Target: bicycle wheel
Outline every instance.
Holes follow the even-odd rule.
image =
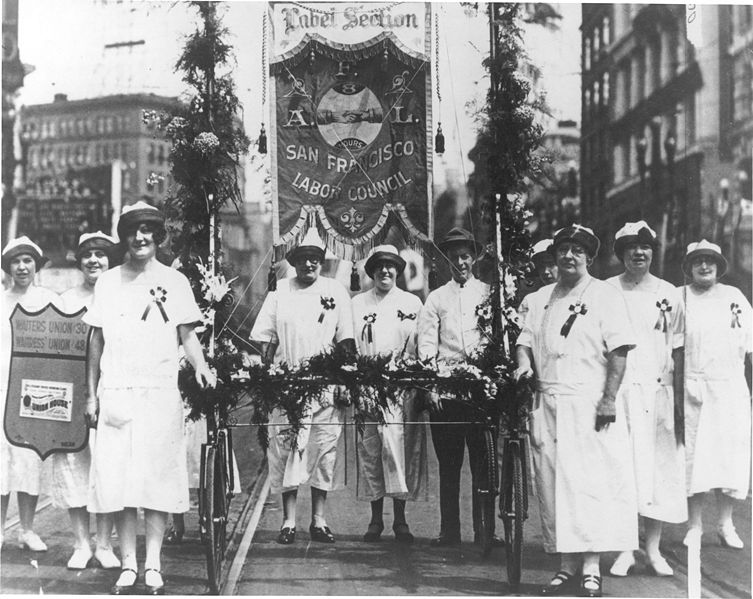
[[[505,472],[506,476],[503,482],[503,506],[502,517],[504,525],[506,548],[506,561],[508,581],[514,587],[519,584],[521,576],[523,525],[525,514],[523,479],[523,466],[520,448],[516,443],[508,443],[505,448],[507,453],[504,457],[506,464]]]
[[[207,446],[205,454],[205,463],[203,483],[203,514],[201,518],[201,523],[207,561],[207,576],[210,592],[214,594],[219,594],[224,560],[226,524],[226,481],[221,460],[224,453],[219,447]]]
[[[484,432],[485,448],[486,488],[478,488],[478,508],[480,516],[479,529],[478,533],[480,537],[483,557],[487,557],[492,551],[495,526],[495,494],[497,486],[496,479],[496,444],[494,440],[494,432],[487,428]]]

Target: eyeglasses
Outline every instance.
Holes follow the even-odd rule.
[[[313,256],[300,256],[296,261],[296,265],[305,265],[307,262],[315,266],[321,265],[322,261],[319,257]]]

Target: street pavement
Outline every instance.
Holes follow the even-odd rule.
[[[282,518],[279,497],[268,497],[236,587],[226,591],[240,595],[501,595],[536,596],[540,586],[548,581],[559,565],[557,558],[543,553],[537,499],[532,497],[530,515],[525,527],[523,574],[520,586],[515,590],[507,583],[504,548],[495,550],[489,558],[483,559],[478,548],[472,544],[470,473],[467,462],[463,469],[461,505],[463,544],[458,548],[431,549],[429,542],[439,531],[438,501],[408,503],[407,518],[416,539],[412,546],[397,545],[391,532],[392,508],[390,500],[385,500],[385,531],[380,543],[367,544],[361,541],[370,517],[369,504],[355,499],[353,432],[351,427],[348,431],[349,442],[348,489],[329,494],[326,519],[338,539],[334,546],[309,541],[308,527],[311,511],[309,489],[302,488],[299,495],[297,538],[295,545],[283,546],[275,542]],[[751,532],[750,525],[750,498],[736,511],[736,524],[747,546],[742,552],[721,548],[714,534],[706,533],[703,540],[704,596],[729,596],[750,597]],[[687,597],[687,580],[684,575],[687,553],[682,543],[685,526],[668,526],[662,549],[676,567],[676,576],[661,578],[650,573],[641,554],[633,574],[624,578],[604,577],[604,594],[617,597]],[[430,445],[430,497],[438,497],[437,465]],[[711,503],[706,510],[706,528],[713,531],[714,507]],[[616,554],[605,554],[602,559],[602,572],[607,573]]]
[[[310,494],[308,487],[300,489],[297,543],[287,547],[274,542],[282,519],[279,497],[257,497],[264,479],[263,457],[253,428],[241,427],[234,429],[234,447],[239,464],[243,490],[232,502],[227,574],[237,551],[239,575],[224,590],[225,594],[250,595],[479,595],[533,596],[557,568],[557,558],[543,553],[536,498],[531,498],[531,512],[524,531],[524,559],[521,585],[513,590],[507,582],[503,550],[495,550],[487,560],[473,544],[470,517],[470,473],[466,463],[463,470],[461,506],[464,543],[458,548],[434,549],[427,543],[438,533],[438,501],[408,503],[407,518],[417,541],[412,546],[397,545],[391,532],[392,502],[385,501],[385,531],[381,543],[365,544],[361,539],[369,520],[369,504],[355,500],[355,458],[352,427],[348,427],[348,488],[331,494],[328,501],[328,522],[338,538],[334,546],[309,542]],[[36,528],[51,548],[46,553],[34,554],[13,545],[18,522],[10,515],[1,557],[0,592],[18,594],[107,594],[118,573],[93,567],[77,572],[66,570],[72,540],[67,513],[51,506],[38,512]],[[751,531],[751,498],[736,510],[735,522],[747,548],[740,552],[720,547],[714,531],[715,506],[711,497],[705,511],[706,532],[702,552],[704,597],[750,597]],[[686,597],[684,525],[666,527],[662,549],[676,568],[676,576],[662,579],[650,574],[640,556],[634,573],[625,578],[604,577],[604,594],[614,597]],[[204,550],[198,535],[196,509],[186,515],[187,532],[181,545],[164,547],[163,570],[168,594],[190,595],[207,594]],[[430,441],[430,497],[437,497],[437,467]],[[606,573],[615,554],[604,555],[601,570]],[[143,558],[143,518],[140,523],[139,554]],[[262,511],[256,527],[252,514],[256,506]],[[251,540],[249,548],[241,542],[245,531]],[[247,414],[238,414],[238,423],[248,422]]]

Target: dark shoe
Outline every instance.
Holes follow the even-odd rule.
[[[505,540],[495,535],[493,536],[491,546],[494,548],[505,547]],[[478,533],[474,533],[474,544],[479,545],[482,541],[482,535]]]
[[[384,525],[380,522],[376,523],[372,522],[369,525],[366,532],[363,537],[363,541],[368,543],[379,542],[381,539],[381,535],[384,529]]]
[[[404,544],[409,544],[413,543],[414,537],[411,533],[407,524],[405,522],[400,524],[393,524],[393,531],[395,535],[396,542]]]
[[[183,538],[184,534],[184,530],[177,529],[172,525],[167,532],[164,539],[164,543],[170,545],[177,545],[182,543]]]
[[[134,575],[134,580],[132,584],[128,585],[120,585],[116,583],[110,590],[110,595],[126,595],[133,594],[135,590],[136,583],[138,576],[137,572],[131,568],[123,568],[118,579],[119,581],[121,576],[126,572],[132,572]]]
[[[326,526],[322,527],[317,527],[312,524],[309,529],[311,540],[316,542],[327,543],[331,544],[335,542],[335,538],[330,528]]]
[[[591,575],[584,575],[581,580],[579,596],[584,597],[602,597],[602,581],[601,576]],[[586,584],[590,584],[590,587],[586,588]]]
[[[155,585],[151,585],[145,584],[146,592],[145,594],[150,595],[164,595],[165,586],[163,581],[161,581],[161,584]],[[162,579],[161,572],[158,570],[151,568],[147,568],[145,571],[145,579],[146,577],[146,573],[150,572],[154,572],[159,575],[160,579]]]
[[[575,575],[564,571],[558,571],[547,585],[542,586],[539,594],[542,596],[562,596],[573,595],[573,592],[575,584]]]
[[[437,538],[430,540],[430,547],[442,547],[457,546],[461,544],[461,540],[459,536],[451,535],[445,535],[441,534]]]
[[[280,531],[277,539],[277,543],[285,545],[294,543],[296,531],[295,527],[283,527]]]

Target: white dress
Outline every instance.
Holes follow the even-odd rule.
[[[751,398],[744,375],[745,354],[751,352],[751,305],[737,288],[717,283],[711,290],[699,295],[690,286],[684,289],[686,304],[685,376],[686,478],[688,496],[718,488],[733,498],[745,500],[750,484],[751,434]]]
[[[523,299],[524,326],[517,343],[532,350],[538,382],[538,390],[531,416],[531,443],[541,515],[545,552],[594,552],[634,550],[638,547],[638,519],[629,515],[637,513],[636,493],[629,438],[624,412],[618,401],[616,421],[605,430],[595,431],[596,409],[605,387],[607,372],[607,353],[622,346],[634,347],[635,339],[622,295],[609,284],[587,276],[564,297],[552,298],[555,285],[548,285]],[[562,327],[579,308],[585,313],[577,314],[567,337],[561,334]]]
[[[4,432],[0,437],[0,494],[6,495],[13,491],[36,495],[41,494],[44,466],[37,453],[30,449],[18,447],[9,443]],[[0,381],[0,406],[4,419],[11,355],[11,333],[10,317],[18,301],[18,296],[7,290],[2,293],[2,349]],[[50,303],[62,308],[60,296],[45,288],[31,285],[24,294],[21,304],[27,311],[38,311]]]
[[[183,425],[183,403],[177,385],[179,365],[179,325],[199,323],[202,318],[185,275],[154,261],[147,271],[134,276],[122,267],[113,268],[102,274],[96,284],[93,304],[83,321],[102,329],[105,343],[100,366],[100,407],[96,447],[93,453],[88,507],[90,512],[116,512],[128,507],[139,507],[163,512],[182,513],[188,510],[188,483]]]
[[[350,298],[346,289],[338,281],[320,276],[314,283],[303,289],[299,288],[295,278],[278,281],[277,291],[268,293],[249,337],[254,341],[278,344],[274,362],[298,365],[305,359],[332,348],[336,343],[353,337],[353,328]],[[287,417],[282,410],[274,410],[270,416],[268,458],[272,493],[290,491],[307,482],[313,487],[327,491],[344,488],[344,460],[338,448],[340,442],[344,417],[343,410],[334,406],[335,388],[330,388],[317,400],[313,400],[304,419],[313,425],[302,427],[297,436],[296,451],[291,450],[293,442]]]
[[[52,497],[55,506],[64,509],[86,507],[88,499],[89,475],[91,460],[91,449],[95,441],[95,429],[89,429],[88,445],[80,451],[70,453],[55,453],[52,457]],[[82,308],[89,308],[93,297],[93,290],[83,285],[79,285],[63,293],[61,297],[65,311],[70,314],[76,313]]]
[[[664,280],[655,278],[651,289],[625,289],[617,276],[606,281],[623,293],[638,345],[628,354],[626,371],[618,396],[626,413],[631,440],[638,496],[638,515],[666,522],[681,523],[687,520],[684,470],[685,458],[683,445],[677,443],[675,437],[672,350],[684,346],[684,316],[680,290]]]
[[[367,423],[362,435],[358,435],[357,446],[358,470],[357,499],[371,501],[386,497],[408,500],[426,499],[428,474],[425,424],[400,424],[426,419],[426,415],[416,410],[415,390],[404,390],[399,395],[399,403],[394,404],[384,413],[385,424]],[[417,318],[422,305],[417,296],[395,287],[385,297],[379,297],[374,288],[352,298],[354,332],[359,352],[363,355],[393,354],[397,356],[414,357],[416,348],[415,342]]]

